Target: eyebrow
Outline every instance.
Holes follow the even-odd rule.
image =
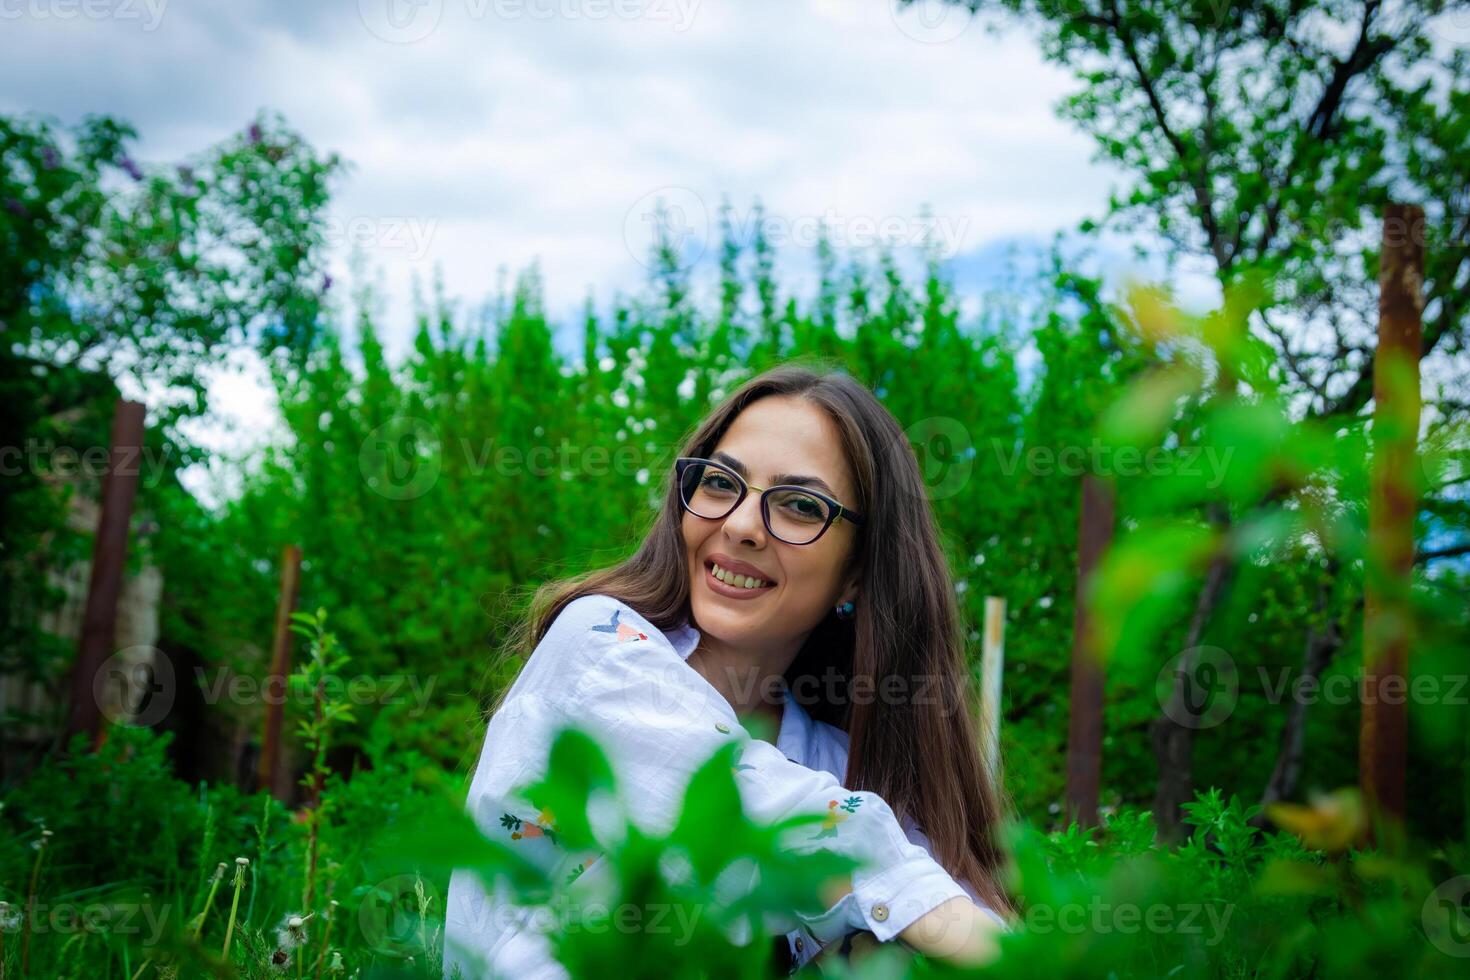
[[[772,474],[772,485],[794,485],[815,487],[834,497],[836,493],[825,481],[816,476],[782,473]],[[723,451],[718,451],[712,454],[711,458],[728,466],[749,482],[750,476],[747,467],[738,459]]]

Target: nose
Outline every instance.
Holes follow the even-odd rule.
[[[757,547],[763,546],[766,542],[766,530],[761,513],[761,500],[757,493],[753,492],[748,494],[738,507],[725,518],[722,531],[731,540]]]

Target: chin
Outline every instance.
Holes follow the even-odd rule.
[[[732,641],[756,631],[768,620],[768,610],[745,610],[739,605],[733,605],[707,593],[702,584],[695,588],[691,600],[691,609],[699,630],[721,640]]]

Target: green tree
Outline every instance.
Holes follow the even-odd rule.
[[[1159,236],[1170,259],[1194,254],[1209,263],[1223,288],[1264,278],[1273,288],[1247,319],[1248,331],[1276,353],[1269,377],[1291,395],[1298,415],[1351,422],[1371,399],[1380,208],[1391,198],[1424,206],[1431,231],[1424,282],[1426,375],[1454,372],[1470,332],[1463,168],[1453,163],[1470,155],[1470,54],[1440,31],[1467,8],[1457,0],[1384,4],[1382,0],[1138,3],[1103,0],[949,0],[997,24],[1011,21],[1037,32],[1045,58],[1072,71],[1081,87],[1060,104],[1061,114],[1095,139],[1099,156],[1123,168],[1127,182],[1110,200],[1104,223],[1120,230],[1141,230]],[[1190,797],[1191,732],[1162,715],[1154,728],[1161,779],[1155,808],[1167,833],[1177,828],[1181,804]],[[1236,568],[1222,559],[1203,575],[1193,608],[1189,648],[1206,638]],[[1433,424],[1456,426],[1467,418],[1464,394],[1453,385],[1431,395]],[[1217,500],[1204,504],[1209,520],[1221,534],[1272,502],[1258,499],[1232,508]],[[1208,398],[1232,398],[1239,380],[1223,371]]]
[[[143,459],[150,464],[136,505],[139,513],[177,511],[162,497],[180,492],[176,472],[203,456],[178,430],[178,422],[207,411],[204,369],[229,349],[249,346],[266,355],[299,354],[312,346],[328,281],[323,273],[326,202],[341,165],[335,156],[321,156],[278,117],[260,117],[240,133],[175,166],[140,164],[131,147],[137,135],[129,125],[108,117],[88,117],[72,128],[33,116],[0,116],[0,444],[22,454],[0,483],[0,670],[43,684],[56,702],[72,656],[69,647],[38,627],[38,615],[61,599],[45,573],[89,556],[88,538],[65,524],[69,493],[97,493],[98,470],[63,474],[58,447],[105,449],[118,383],[150,392],[152,403]]]

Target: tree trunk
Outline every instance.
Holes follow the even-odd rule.
[[[1190,713],[1181,677],[1193,675],[1197,646],[1210,617],[1222,594],[1232,567],[1229,555],[1223,547],[1211,559],[1188,631],[1169,704],[1151,726],[1158,771],[1154,816],[1159,838],[1167,842],[1177,841],[1182,835],[1182,804],[1193,798],[1192,762],[1193,728],[1176,720]]]
[[[1297,684],[1287,686],[1287,714],[1276,764],[1262,797],[1262,806],[1291,797],[1295,792],[1300,775],[1304,750],[1305,725],[1308,706],[1303,698],[1296,696]],[[1336,618],[1329,614],[1325,622],[1308,630],[1304,648],[1300,684],[1315,685],[1340,648],[1343,637]],[[1327,612],[1332,589],[1332,578],[1338,573],[1339,563],[1333,558],[1319,587],[1315,606],[1318,617]]]
[[[293,791],[292,783],[281,767],[281,744],[285,704],[291,670],[291,617],[296,608],[300,583],[301,547],[286,544],[282,552],[280,580],[271,665],[267,683],[277,686],[270,688],[275,696],[267,699],[257,781],[259,788],[274,795],[284,802],[290,799]]]
[[[1385,208],[1380,275],[1380,315],[1374,373],[1374,405],[1367,561],[1365,570],[1364,663],[1359,761],[1361,787],[1375,842],[1391,853],[1401,849],[1406,810],[1407,710],[1405,690],[1413,628],[1412,571],[1415,548],[1414,527],[1419,490],[1416,477],[1418,432],[1421,420],[1420,365],[1422,342],[1424,213],[1418,206],[1391,204]]]
[[[1115,492],[1110,482],[1090,474],[1083,477],[1079,513],[1078,558],[1070,696],[1066,794],[1068,819],[1088,829],[1099,824],[1098,806],[1100,787],[1104,684],[1101,656],[1090,609],[1092,581],[1111,540],[1115,521]]]
[[[91,575],[77,657],[72,674],[70,710],[66,730],[68,743],[75,734],[86,733],[95,744],[102,734],[102,710],[98,693],[110,679],[98,676],[116,652],[114,648],[118,600],[124,576],[132,513],[136,495],[144,433],[145,405],[119,398],[115,403],[111,430],[109,464],[102,480],[100,518],[93,544]]]

